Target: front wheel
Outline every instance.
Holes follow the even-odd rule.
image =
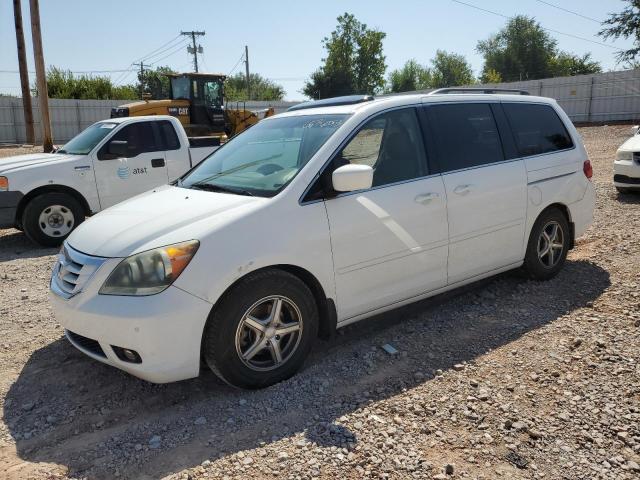
[[[555,208],[551,208],[540,215],[533,226],[528,243],[523,269],[530,278],[537,280],[547,280],[554,277],[564,265],[570,244],[570,231],[567,218],[561,211]]]
[[[294,375],[304,362],[318,333],[318,311],[312,294],[306,284],[292,274],[277,270],[268,270],[251,274],[243,279],[226,294],[212,313],[205,329],[202,350],[206,362],[213,372],[230,385],[241,388],[261,388],[277,383]]]
[[[38,244],[48,247],[54,247],[60,245],[71,232],[76,227],[85,219],[85,213],[79,202],[68,194],[57,192],[50,192],[38,196],[29,201],[24,210],[22,220],[23,229],[28,238]]]

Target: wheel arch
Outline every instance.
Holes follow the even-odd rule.
[[[18,205],[16,212],[16,224],[21,226],[24,209],[31,200],[40,195],[48,193],[64,193],[72,197],[78,201],[84,210],[86,216],[92,215],[91,209],[87,200],[80,192],[68,186],[56,184],[52,184],[35,188],[22,197]]]
[[[575,244],[575,226],[572,220],[571,212],[568,206],[562,203],[557,202],[549,205],[540,211],[536,218],[534,222],[538,220],[538,218],[546,212],[552,209],[556,209],[560,211],[566,218],[569,225],[570,233],[570,242],[569,249],[574,248]]]
[[[318,337],[326,339],[331,337],[337,329],[337,313],[335,303],[331,298],[327,297],[324,289],[318,279],[308,270],[299,266],[288,264],[276,264],[263,267],[249,272],[238,278],[230,285],[225,290],[214,304],[211,310],[213,312],[230,290],[249,275],[253,275],[259,272],[270,270],[278,270],[283,271],[295,276],[305,284],[312,292],[319,314],[319,326]]]

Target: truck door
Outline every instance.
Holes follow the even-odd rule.
[[[94,155],[93,162],[100,205],[104,209],[133,196],[164,184],[168,183],[167,163],[165,158],[164,145],[156,123],[151,121],[143,121],[123,125]]]

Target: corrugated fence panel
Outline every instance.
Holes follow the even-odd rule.
[[[62,144],[93,123],[110,117],[111,108],[127,102],[120,100],[86,100],[64,99],[50,99],[49,104],[52,133],[54,144]],[[26,143],[25,125],[21,98],[0,97],[0,143]],[[246,108],[250,110],[259,110],[274,107],[276,113],[280,113],[299,102],[281,102],[253,101],[247,102],[230,103],[228,108]],[[37,98],[33,98],[32,103],[36,141],[41,141],[42,136],[40,120],[40,113]]]

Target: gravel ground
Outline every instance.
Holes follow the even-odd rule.
[[[345,328],[332,340],[319,342],[302,371],[292,379],[262,391],[250,392],[231,390],[206,371],[200,378],[168,385],[151,385],[81,355],[62,338],[62,329],[53,318],[47,300],[48,279],[55,251],[34,248],[18,230],[0,231],[0,400],[2,407],[0,431],[0,476],[10,479],[53,478],[282,478],[286,479],[333,478],[457,478],[640,479],[640,244],[640,195],[618,196],[611,183],[613,152],[629,135],[628,125],[580,128],[593,162],[598,199],[595,224],[570,254],[565,270],[551,282],[529,282],[512,273]],[[391,356],[380,347],[390,342],[400,353]]]

